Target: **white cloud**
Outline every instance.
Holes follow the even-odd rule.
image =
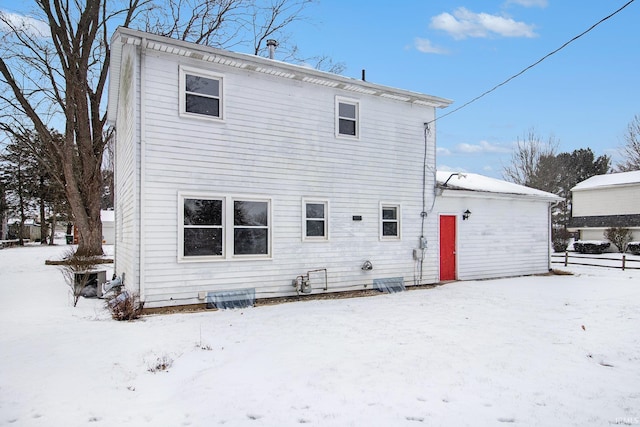
[[[424,53],[443,54],[447,54],[448,52],[447,50],[436,46],[432,44],[430,40],[417,37],[414,41],[414,45],[417,50]]]
[[[50,32],[48,24],[38,19],[28,16],[2,10],[0,10],[0,30],[5,31],[12,31],[14,30],[26,32],[33,36],[42,38],[50,35]]]
[[[447,156],[451,155],[451,151],[449,149],[442,147],[437,147],[436,150],[437,155],[440,155]]]
[[[463,7],[459,7],[451,14],[445,12],[431,18],[430,28],[441,30],[446,32],[456,39],[464,39],[468,37],[481,38],[485,38],[494,35],[505,37],[525,37],[530,38],[538,36],[534,31],[534,26],[523,22],[519,22],[507,17],[482,13],[475,13]]]
[[[492,144],[486,141],[480,141],[480,143],[476,144],[461,143],[456,146],[456,152],[468,154],[489,153],[507,153],[512,151],[511,148],[507,148],[497,144]]]
[[[525,7],[538,7],[543,8],[547,7],[549,1],[545,0],[507,0],[506,4],[509,5],[514,4]]]

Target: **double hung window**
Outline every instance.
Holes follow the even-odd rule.
[[[396,240],[400,239],[400,228],[401,224],[400,219],[400,205],[381,204],[380,210],[381,208],[380,216],[381,220],[380,225],[380,238],[383,240]]]
[[[217,75],[196,70],[184,67],[180,67],[180,112],[184,115],[206,118],[219,119],[223,119],[222,99],[222,77]]]
[[[338,136],[359,138],[359,102],[342,98],[336,98],[336,127]]]
[[[328,240],[328,201],[307,200],[303,200],[303,240]]]

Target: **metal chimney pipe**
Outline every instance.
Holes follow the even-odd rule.
[[[276,40],[272,39],[268,39],[266,42],[266,44],[269,50],[269,59],[274,59],[275,51],[276,47],[278,46],[278,42]]]

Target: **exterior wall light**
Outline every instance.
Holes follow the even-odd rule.
[[[467,209],[463,212],[462,219],[465,220],[469,219],[470,215],[471,215],[471,211]]]

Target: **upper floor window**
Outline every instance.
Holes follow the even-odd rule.
[[[328,201],[319,201],[303,200],[303,212],[304,216],[303,221],[303,240],[328,240]]]
[[[381,212],[380,235],[381,239],[385,240],[390,239],[394,240],[400,239],[400,205],[381,204]]]
[[[338,136],[345,136],[359,138],[359,102],[341,98],[337,98],[336,101],[337,124],[336,124]]]
[[[217,75],[196,70],[184,67],[180,67],[180,110],[181,114],[197,116],[208,118],[223,119],[222,98],[222,77]]]

